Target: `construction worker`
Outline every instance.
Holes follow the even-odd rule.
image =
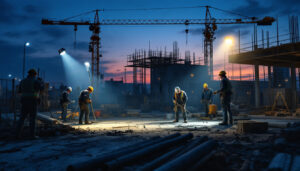
[[[66,122],[66,118],[68,105],[72,102],[69,98],[69,94],[72,92],[72,87],[68,87],[65,91],[64,90],[61,96],[60,102],[62,109],[61,117],[64,122]]]
[[[28,72],[28,76],[20,82],[19,89],[19,93],[21,93],[21,114],[17,127],[17,138],[20,138],[23,128],[26,117],[29,116],[30,126],[30,137],[34,139],[37,138],[35,134],[35,128],[37,112],[37,107],[39,103],[39,99],[40,93],[43,90],[44,86],[43,82],[41,78],[37,78],[37,73],[35,69],[30,69]]]
[[[178,110],[180,109],[183,115],[184,123],[187,123],[186,112],[186,103],[188,98],[187,97],[186,93],[177,86],[176,88],[175,86],[175,92],[173,98],[174,108],[175,116],[175,120],[172,122],[178,122],[179,118],[178,114],[179,116]]]
[[[93,91],[93,87],[91,86],[90,86],[85,90],[81,91],[79,98],[80,115],[79,118],[79,124],[82,124],[82,119],[84,114],[85,116],[85,124],[90,124],[89,119],[89,104],[93,101],[90,99],[90,95]]]
[[[224,71],[220,71],[219,76],[221,80],[220,85],[220,90],[214,92],[214,94],[220,93],[220,98],[223,110],[223,122],[218,125],[228,125],[228,119],[231,126],[233,123],[232,113],[230,107],[231,98],[232,92],[232,86],[229,80],[226,76],[226,72]]]
[[[213,103],[212,102],[213,92],[209,87],[208,89],[208,84],[206,83],[203,84],[203,89],[201,99],[201,101],[204,107],[205,111],[205,115],[208,116],[209,110],[209,104]]]

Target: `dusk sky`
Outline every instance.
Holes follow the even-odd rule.
[[[74,35],[73,26],[57,26],[41,25],[41,18],[56,19],[62,19],[96,9],[105,9],[100,14],[100,19],[201,19],[205,18],[205,8],[185,8],[181,9],[128,11],[124,10],[108,10],[112,9],[160,8],[184,7],[203,6],[207,5],[225,10],[232,11],[247,16],[251,16],[259,17],[270,16],[279,18],[279,30],[280,34],[284,34],[288,33],[288,15],[300,15],[300,0],[263,0],[259,1],[253,0],[176,0],[91,0],[87,1],[71,0],[53,0],[49,1],[43,0],[0,0],[0,9],[1,13],[0,18],[0,78],[8,78],[8,74],[20,78],[22,74],[23,46],[25,42],[29,41],[32,45],[26,49],[27,54],[26,68],[38,68],[46,74],[46,81],[55,82],[59,83],[65,81],[65,75],[62,60],[57,51],[59,48],[65,48],[70,55],[82,63],[86,61],[90,61],[90,54],[88,51],[88,45],[91,33],[88,29],[88,26],[79,26],[77,33],[77,48],[74,50]],[[179,45],[182,56],[185,50],[189,50],[196,53],[196,57],[203,57],[202,46],[203,46],[202,25],[195,25],[189,26],[190,32],[188,36],[188,45],[185,44],[186,38],[184,31],[187,28],[183,25],[159,25],[157,26],[102,26],[101,31],[101,40],[103,55],[101,69],[104,73],[106,79],[112,78],[119,79],[123,76],[124,67],[126,64],[126,57],[137,49],[148,49],[150,40],[152,49],[162,49],[166,46],[168,51],[172,51],[172,45],[173,41],[177,41]],[[223,68],[224,55],[225,51],[222,45],[224,41],[224,37],[228,35],[237,36],[239,28],[241,31],[241,44],[251,42],[251,34],[253,34],[253,25],[245,25],[219,25],[216,34],[216,39],[214,43],[214,59],[216,72]],[[265,31],[270,31],[270,37],[276,36],[276,23],[271,26],[258,27],[258,40],[261,40],[261,28]],[[239,16],[231,15],[211,9],[212,16],[217,19],[236,18],[240,18]],[[245,76],[251,75],[252,68],[244,66],[243,71]],[[86,20],[93,19],[93,14],[75,18],[78,20]],[[288,38],[283,36],[281,39]],[[251,46],[250,44],[244,46]]]

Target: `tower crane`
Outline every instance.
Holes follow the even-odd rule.
[[[89,52],[91,52],[91,64],[92,76],[98,79],[103,78],[100,72],[100,59],[102,56],[100,49],[101,48],[100,39],[100,26],[113,25],[187,25],[200,25],[204,24],[205,28],[203,29],[204,41],[204,64],[209,66],[209,73],[212,78],[213,76],[213,40],[215,39],[214,34],[217,29],[217,25],[222,24],[248,24],[267,25],[271,25],[276,20],[272,17],[265,17],[261,19],[254,17],[250,17],[231,19],[216,19],[211,16],[210,10],[211,8],[227,12],[227,11],[212,7],[208,6],[200,6],[206,8],[205,19],[105,19],[99,20],[99,11],[105,11],[100,9],[94,10],[81,15],[84,15],[90,13],[95,13],[93,21],[85,20],[87,21],[74,21],[70,19],[80,16],[81,14],[79,15],[61,20],[42,19],[42,25],[70,25],[74,26],[74,31],[77,32],[77,26],[89,26],[89,30],[92,32],[92,36],[90,38],[89,48]],[[188,33],[187,29],[185,33]]]

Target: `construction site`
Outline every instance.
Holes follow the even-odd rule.
[[[300,43],[298,18],[300,3],[288,0],[284,3],[277,1],[269,7],[265,7],[255,0],[246,0],[237,5],[220,1],[207,4],[174,2],[158,6],[156,1],[143,4],[135,1],[121,2],[118,6],[110,2],[89,4],[75,1],[73,6],[65,2],[58,3],[50,2],[42,3],[9,1],[4,0],[0,5],[4,12],[0,19],[1,30],[0,47],[1,70],[0,79],[0,170],[144,170],[173,170],[208,170],[221,171],[226,170],[252,171],[261,170],[300,171]],[[21,35],[16,28],[23,29]],[[14,21],[8,21],[15,16]]]

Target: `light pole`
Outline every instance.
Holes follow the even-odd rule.
[[[31,43],[27,42],[25,43],[24,44],[24,50],[23,63],[23,80],[25,76],[25,65],[26,51],[26,47],[30,46],[30,44]]]
[[[91,84],[93,84],[91,82],[90,69],[90,63],[89,62],[85,62],[84,64],[86,68],[89,75],[89,79]],[[93,115],[95,121],[96,121],[96,117],[94,112],[93,105],[94,104],[90,103],[91,111]]]
[[[229,36],[228,36],[226,37],[225,38],[225,44],[227,45],[228,49],[227,48],[228,56],[229,56],[231,50],[231,53],[233,53],[232,47],[233,43],[233,38]],[[231,77],[232,75],[231,79],[233,79],[233,63],[231,68],[232,70]]]
[[[85,62],[84,64],[86,68],[89,75],[89,80],[91,85],[90,69],[90,63],[89,62]]]

